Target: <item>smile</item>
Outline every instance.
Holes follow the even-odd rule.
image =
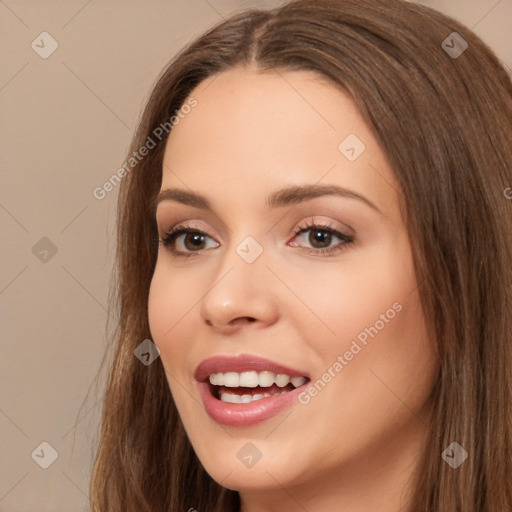
[[[304,384],[308,380],[304,377],[291,377],[285,374],[275,374],[274,372],[266,371],[259,372],[253,371],[239,373],[233,372],[211,374],[208,381],[217,388],[214,389],[214,395],[222,401],[229,403],[247,403],[269,397],[287,393]]]
[[[277,363],[258,357],[244,355],[235,357],[219,356],[205,360],[196,368],[195,377],[198,382],[199,390],[206,411],[211,418],[219,423],[234,426],[246,426],[265,421],[296,401],[301,388],[311,379],[300,371],[287,368]]]

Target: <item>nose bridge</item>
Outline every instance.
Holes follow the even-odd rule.
[[[253,235],[247,235],[237,243],[235,242],[224,255],[215,278],[201,300],[200,314],[205,321],[217,326],[226,325],[233,320],[243,317],[269,322],[273,317],[276,309],[276,303],[273,290],[276,289],[268,282],[274,277],[267,267],[268,259],[262,244]]]
[[[234,223],[229,235],[229,242],[227,245],[227,249],[222,256],[222,264],[218,274],[223,275],[229,268],[234,267],[244,274],[242,275],[251,277],[251,274],[256,273],[261,277],[267,273],[266,263],[268,263],[269,247],[264,248],[265,241],[268,241],[268,233],[265,232],[267,228],[263,222],[256,222],[248,216],[247,211],[240,210],[238,217],[238,222]]]

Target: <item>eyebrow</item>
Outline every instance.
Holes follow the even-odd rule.
[[[376,205],[367,198],[355,192],[337,185],[302,185],[300,186],[291,186],[275,191],[268,196],[265,201],[265,205],[269,208],[278,208],[293,205],[322,196],[335,196],[358,200],[375,210],[382,215],[383,214]],[[213,212],[213,209],[209,200],[204,196],[200,194],[182,189],[176,188],[169,188],[161,191],[155,199],[153,203],[154,210],[162,201],[174,201],[186,205]]]

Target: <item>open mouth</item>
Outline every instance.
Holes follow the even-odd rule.
[[[237,404],[244,404],[279,395],[285,394],[307,384],[310,379],[304,376],[291,376],[284,374],[279,374],[269,371],[247,371],[241,372],[212,373],[209,377],[209,386],[210,392],[216,399],[226,403]]]
[[[247,354],[233,355],[216,355],[203,360],[195,369],[194,375],[205,410],[212,420],[224,425],[236,427],[247,427],[266,421],[297,402],[297,397],[308,384],[311,379],[308,373],[259,356]]]

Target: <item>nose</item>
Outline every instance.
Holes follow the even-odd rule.
[[[228,334],[250,324],[260,327],[271,325],[276,322],[278,314],[277,298],[274,291],[278,285],[278,281],[266,265],[264,254],[251,263],[246,262],[233,250],[225,258],[219,270],[208,289],[202,297],[200,307],[200,315],[207,326],[220,333]]]

